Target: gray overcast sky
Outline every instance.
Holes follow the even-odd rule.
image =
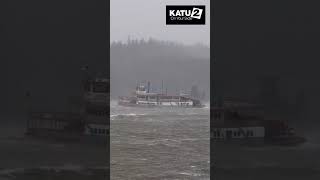
[[[150,37],[162,40],[166,40],[175,41],[187,44],[201,43],[209,45],[210,39],[210,7],[209,9],[210,0],[111,0],[111,20],[111,41],[126,41],[129,36],[133,38],[139,39],[143,38],[146,39]],[[198,5],[206,5],[206,25],[165,25],[165,5],[191,5],[193,4]]]

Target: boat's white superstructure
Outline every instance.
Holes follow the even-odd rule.
[[[211,108],[211,139],[215,142],[225,142],[237,140],[245,140],[246,142],[252,140],[262,142],[274,143],[279,144],[298,144],[306,141],[303,137],[296,136],[293,129],[288,127],[287,123],[282,120],[272,120],[264,119],[260,109],[258,105],[236,101],[226,101],[219,106],[215,106]]]
[[[183,107],[187,108],[196,107],[203,107],[203,106],[199,100],[191,97],[189,94],[181,92],[179,95],[169,95],[162,93],[160,93],[150,92],[150,85],[148,82],[148,86],[142,85],[141,84],[137,86],[135,91],[132,96],[126,97],[128,96],[125,96],[119,97],[119,105],[127,106],[148,107]]]
[[[51,137],[62,139],[72,139],[76,140],[87,139],[84,137],[102,137],[103,141],[107,140],[106,136],[109,136],[109,123],[108,119],[109,113],[108,114],[109,108],[108,104],[109,98],[109,81],[106,79],[100,79],[98,78],[94,79],[88,78],[83,82],[84,88],[83,97],[79,98],[80,99],[77,103],[78,109],[74,112],[64,112],[60,113],[52,112],[30,112],[27,125],[27,134],[36,136]],[[71,104],[72,107],[75,104]]]

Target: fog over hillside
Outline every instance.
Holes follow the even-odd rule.
[[[121,42],[113,42],[110,49],[111,59],[110,65],[111,67],[111,97],[114,98],[121,95],[129,95],[130,92],[135,89],[138,82],[146,81],[150,81],[153,88],[161,89],[162,82],[163,80],[164,89],[167,88],[167,93],[174,94],[181,90],[187,91],[190,90],[192,85],[196,85],[200,90],[205,91],[207,100],[209,98],[210,84],[210,56],[209,47],[200,44],[194,45],[185,45],[172,42],[161,41],[153,39],[147,40],[129,40],[125,43]]]

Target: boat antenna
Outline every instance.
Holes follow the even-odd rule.
[[[85,66],[81,67],[81,71],[83,71],[84,77],[85,82],[86,81],[90,79],[89,70],[89,66],[87,65],[83,65]]]

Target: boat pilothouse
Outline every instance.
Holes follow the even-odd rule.
[[[167,93],[163,93],[153,92],[150,91],[150,82],[148,82],[147,85],[141,84],[137,85],[136,89],[133,94],[132,96],[120,96],[119,99],[118,104],[124,106],[145,107],[183,107],[187,108],[204,107],[198,99],[191,97],[189,93],[182,92],[181,91],[179,95],[167,95]]]
[[[229,100],[224,102],[219,106],[215,106],[211,108],[211,122],[211,139],[215,142],[230,142],[237,141],[241,140],[241,142],[260,142],[272,144],[285,145],[294,145],[302,143],[306,141],[305,138],[296,135],[293,128],[290,128],[286,122],[282,120],[269,120],[263,118],[263,113],[260,106],[255,104],[251,104],[243,102]]]
[[[84,95],[85,107],[85,127],[84,134],[94,136],[106,136],[109,132],[109,127],[107,119],[109,114],[108,112],[109,110],[108,102],[110,98],[109,97],[109,82],[107,79],[101,78],[97,78],[93,79],[88,79],[85,83],[85,91]]]

